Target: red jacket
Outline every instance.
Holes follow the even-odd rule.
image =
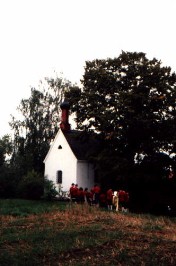
[[[78,193],[78,188],[76,186],[72,186],[70,189],[70,193],[71,197],[76,197]]]
[[[97,184],[96,187],[95,185],[93,189],[92,189],[94,193],[99,194],[101,189],[100,188]]]
[[[84,200],[84,191],[82,190],[78,190],[77,193],[77,195],[80,200]]]
[[[118,194],[119,196],[119,202],[125,202],[125,196],[126,192],[122,190],[120,190]]]
[[[106,194],[107,196],[107,200],[112,200],[113,196],[113,192],[112,189],[109,189]]]
[[[101,193],[100,196],[100,202],[102,203],[106,203],[106,195],[103,193]]]

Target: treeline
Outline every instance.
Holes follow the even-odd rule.
[[[90,159],[95,165],[99,183],[103,186],[123,187],[128,190],[136,201],[144,202],[145,207],[151,201],[161,201],[162,197],[167,202],[175,200],[174,192],[176,187],[175,165],[176,137],[176,74],[168,67],[162,66],[162,62],[154,58],[150,60],[146,57],[145,53],[129,52],[122,51],[118,58],[88,61],[85,65],[85,72],[81,80],[82,86],[80,88],[60,78],[47,79],[42,90],[31,89],[31,98],[21,101],[19,109],[24,120],[17,120],[12,116],[11,126],[15,136],[9,142],[7,136],[1,139],[2,146],[1,165],[1,171],[0,186],[2,191],[2,179],[11,181],[6,183],[20,182],[28,172],[34,171],[38,174],[43,175],[43,160],[48,150],[50,143],[58,130],[60,117],[59,110],[60,102],[66,97],[71,106],[71,112],[76,114],[76,120],[77,128],[86,132],[95,131],[102,144],[100,150],[90,154]],[[3,156],[9,152],[10,156],[9,161],[4,160]],[[10,189],[6,189],[9,193],[11,195]]]
[[[13,115],[9,124],[13,132],[12,136],[6,135],[1,138],[0,143],[0,197],[12,197],[35,198],[40,198],[44,192],[44,185],[46,181],[44,183],[44,166],[43,161],[49,149],[50,145],[58,130],[60,121],[60,103],[63,101],[65,92],[76,88],[71,82],[60,77],[56,76],[55,78],[46,78],[40,82],[38,90],[35,88],[31,88],[31,95],[29,99],[22,99],[20,104],[17,109],[18,110],[20,119],[16,119]],[[47,182],[46,187],[51,187],[50,190],[54,189]]]

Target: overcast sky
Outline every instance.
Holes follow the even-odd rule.
[[[63,71],[63,76],[74,83],[80,81],[84,72],[85,61],[89,60],[93,60],[97,58],[102,59],[118,57],[122,50],[135,52],[144,52],[149,59],[155,57],[163,62],[163,66],[170,66],[175,73],[176,69],[176,1],[174,0],[0,0],[0,86],[1,90],[0,103],[0,137],[7,133],[11,133],[8,123],[11,119],[10,114],[16,115],[16,109],[22,99],[29,98],[31,87],[37,87],[41,79],[52,76],[55,70],[58,74]]]

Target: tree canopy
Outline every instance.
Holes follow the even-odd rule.
[[[76,86],[71,84],[71,82],[58,76],[54,78],[46,78],[39,83],[38,89],[34,88],[31,88],[31,96],[27,99],[22,99],[17,109],[18,110],[19,118],[12,117],[10,124],[13,133],[12,140],[5,135],[0,141],[0,192],[1,196],[6,196],[10,197],[14,196],[23,197],[31,197],[35,198],[40,197],[43,192],[44,180],[44,165],[43,161],[48,151],[50,144],[54,138],[59,127],[60,121],[60,104],[63,100],[65,96],[65,93],[68,89],[71,93],[72,86],[76,90]],[[7,165],[5,157],[10,151],[10,159]]]
[[[13,117],[10,123],[12,129],[14,133],[14,147],[13,154],[11,162],[15,165],[18,165],[20,169],[26,173],[30,170],[33,169],[38,172],[43,173],[43,161],[49,148],[50,143],[54,138],[59,127],[60,117],[60,103],[63,101],[65,92],[69,89],[71,92],[71,88],[73,85],[69,81],[62,78],[57,77],[55,78],[46,78],[40,85],[40,89],[32,88],[31,91],[31,95],[29,99],[22,99],[20,105],[18,106],[18,110],[21,116],[19,120]]]
[[[99,133],[99,137],[102,137],[107,144],[103,157],[109,166],[109,160],[114,160],[113,167],[119,170],[122,165],[126,166],[135,165],[135,157],[138,164],[146,160],[152,159],[155,154],[159,154],[164,152],[168,154],[175,152],[175,142],[176,138],[175,134],[176,116],[176,74],[171,72],[171,68],[162,66],[162,62],[154,58],[149,60],[144,53],[130,52],[126,52],[122,51],[118,58],[99,60],[87,61],[85,67],[85,72],[83,76],[82,83],[83,87],[80,96],[80,100],[75,102],[73,106],[73,111],[77,109],[77,121],[79,129],[85,127],[92,129]],[[109,154],[112,154],[111,158]]]

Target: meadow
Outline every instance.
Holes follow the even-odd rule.
[[[98,208],[91,206],[55,201],[51,202],[43,201],[34,201],[5,199],[7,200],[0,200],[0,266],[6,265],[10,266],[41,265],[65,266],[72,265],[128,265],[175,265],[176,229],[176,218],[172,217],[157,216],[146,214],[125,213],[112,211],[111,213],[105,209]]]

